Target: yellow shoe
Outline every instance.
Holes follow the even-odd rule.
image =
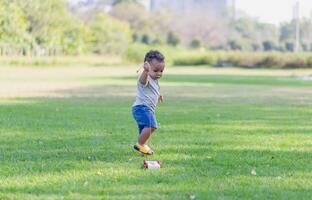
[[[134,149],[144,154],[148,155],[152,155],[153,153],[153,152],[147,145],[143,145],[138,144],[134,145]]]
[[[153,154],[154,153],[152,149],[146,144],[144,145],[143,145],[147,150],[148,148],[148,152],[149,151]]]

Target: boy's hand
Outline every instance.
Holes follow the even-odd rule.
[[[161,94],[158,99],[158,102],[162,103],[163,101],[163,96]]]
[[[145,72],[149,72],[150,71],[150,67],[151,67],[149,63],[146,61],[145,63],[144,61],[144,66],[143,67]]]

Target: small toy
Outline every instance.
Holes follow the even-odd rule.
[[[143,167],[147,169],[160,169],[161,167],[161,163],[158,159],[157,161],[152,161],[144,160],[143,163]]]

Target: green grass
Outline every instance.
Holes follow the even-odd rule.
[[[136,124],[132,118],[131,109],[135,93],[135,78],[129,78],[130,74],[119,77],[100,75],[96,72],[92,75],[72,75],[68,80],[56,76],[46,77],[49,83],[80,82],[79,87],[50,90],[51,96],[39,95],[0,98],[0,199],[190,199],[194,198],[199,199],[310,199],[312,195],[312,103],[312,81],[302,81],[289,76],[283,78],[259,76],[248,77],[239,75],[208,75],[202,74],[184,75],[171,73],[160,80],[161,88],[166,100],[156,109],[159,128],[153,137],[151,145],[154,149],[155,155],[147,158],[140,156],[132,148],[137,136]],[[149,171],[141,168],[144,159],[161,160],[164,166],[161,170]],[[32,79],[21,77],[21,80],[31,80],[37,87],[46,82],[39,76]],[[13,77],[1,82],[19,83]],[[256,171],[256,175],[251,174],[252,169]]]

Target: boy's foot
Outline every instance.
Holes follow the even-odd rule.
[[[154,153],[152,149],[146,144],[143,146],[148,149],[152,154]]]
[[[138,144],[134,145],[134,149],[144,154],[148,155],[152,155],[153,153],[153,152],[147,145],[143,145]]]

